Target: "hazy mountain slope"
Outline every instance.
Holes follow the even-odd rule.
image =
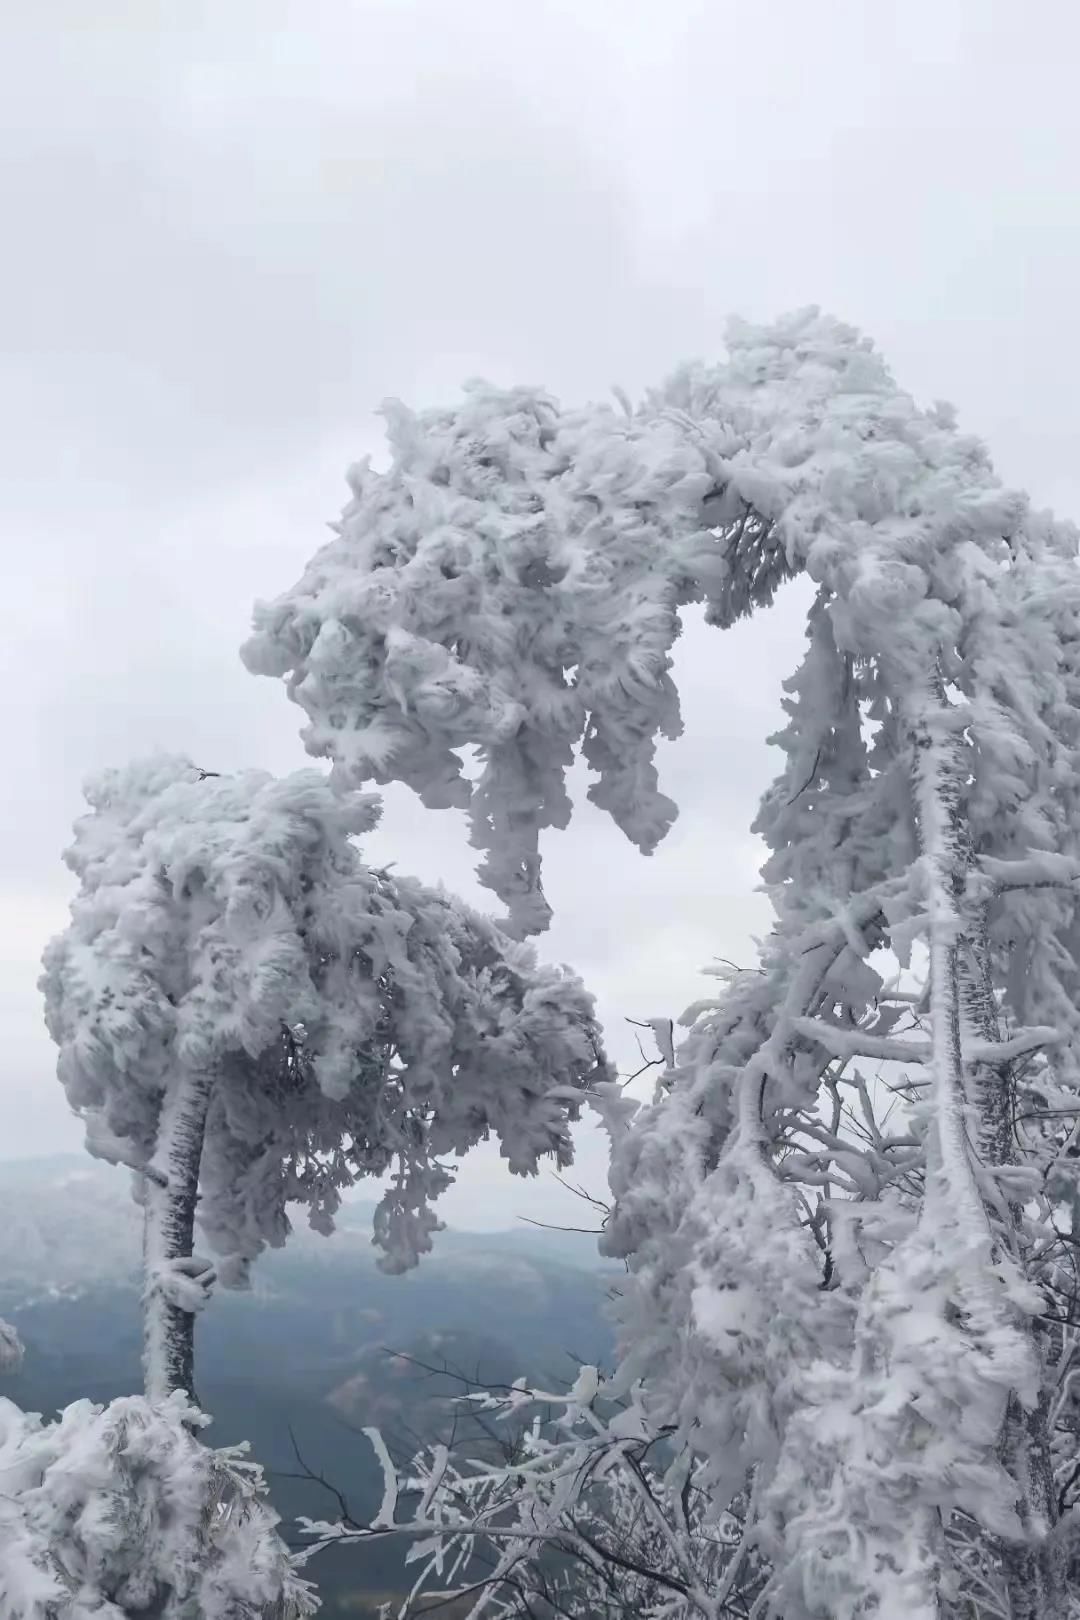
[[[211,1437],[220,1444],[246,1438],[269,1471],[276,1503],[285,1517],[333,1512],[331,1498],[308,1480],[286,1477],[300,1472],[293,1439],[306,1464],[346,1490],[359,1515],[376,1506],[378,1486],[369,1451],[355,1428],[374,1421],[391,1437],[448,1433],[457,1386],[445,1378],[432,1378],[388,1350],[501,1383],[521,1374],[549,1380],[573,1375],[571,1359],[605,1360],[610,1336],[601,1311],[604,1291],[619,1274],[600,1272],[591,1241],[531,1229],[493,1234],[442,1233],[417,1271],[394,1278],[378,1272],[370,1239],[371,1205],[354,1204],[331,1240],[299,1229],[286,1250],[261,1257],[250,1294],[218,1293],[198,1325],[199,1397],[215,1419]],[[0,1313],[14,1321],[28,1349],[24,1367],[1,1391],[27,1408],[49,1412],[80,1396],[106,1401],[140,1382],[138,1286],[139,1212],[130,1199],[127,1173],[77,1158],[0,1165]],[[395,1588],[401,1580],[399,1549],[382,1545],[322,1559],[315,1571],[331,1615],[348,1613],[344,1594]]]
[[[5,1294],[29,1287],[34,1293],[106,1281],[113,1282],[131,1277],[138,1265],[140,1236],[139,1212],[130,1195],[130,1174],[88,1158],[60,1157],[53,1159],[0,1162],[0,1292]]]

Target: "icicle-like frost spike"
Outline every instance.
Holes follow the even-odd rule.
[[[381,1504],[373,1523],[374,1528],[391,1528],[395,1524],[398,1495],[397,1474],[380,1431],[373,1427],[365,1427],[361,1431],[372,1446],[382,1475],[383,1489]]]

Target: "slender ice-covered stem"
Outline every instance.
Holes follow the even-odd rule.
[[[191,1293],[199,1287],[194,1275],[184,1278],[184,1261],[191,1265],[200,1162],[212,1083],[210,1074],[179,1067],[170,1083],[163,1104],[156,1148],[146,1179],[144,1231],[144,1363],[146,1395],[156,1401],[179,1389],[193,1397],[194,1300],[181,1303],[184,1279]]]

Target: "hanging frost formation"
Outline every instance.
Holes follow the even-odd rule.
[[[858,333],[808,311],[768,329],[734,326],[726,364],[684,371],[633,410],[565,411],[544,394],[474,387],[455,410],[389,413],[393,462],[386,474],[359,467],[339,530],[290,593],[260,608],[244,656],[252,670],[283,676],[308,718],[304,741],[345,786],[400,778],[432,805],[467,805],[484,876],[521,933],[545,927],[538,835],[570,817],[564,774],[579,744],[596,778],[590,794],[647,853],[676,813],[656,782],[654,743],[680,726],[670,667],[680,608],[699,601],[719,627],[767,601],[786,577],[805,571],[816,587],[803,663],[787,684],[784,767],[758,815],[776,921],[759,965],[690,1016],[690,1031],[652,1106],[616,1134],[609,1250],[628,1258],[618,1391],[643,1378],[650,1421],[701,1458],[720,1512],[736,1503],[749,1542],[773,1573],[753,1612],[785,1619],[994,1615],[1057,1620],[1072,1612],[1076,1458],[1072,1133],[1078,1098],[1080,810],[1080,593],[1075,534],[998,484],[981,444],[959,433],[947,408],[920,412]],[[464,780],[459,751],[473,745],[483,757],[479,782]]]

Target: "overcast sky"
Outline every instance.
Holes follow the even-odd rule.
[[[4,560],[3,683],[7,740],[0,820],[0,1157],[78,1148],[81,1138],[56,1082],[34,982],[42,943],[63,924],[70,885],[60,859],[86,773],[156,746],[187,752],[210,769],[299,767],[298,715],[275,684],[248,676],[236,657],[253,601],[290,585],[343,502],[346,462],[379,444],[379,399],[444,400],[466,376],[542,384],[570,399],[643,386],[684,358],[716,356],[729,311],[762,318],[814,301],[870,331],[917,398],[949,398],[992,447],[1001,473],[1066,514],[1080,517],[1080,206],[1078,202],[1080,8],[1066,0],[365,0],[1,0],[0,119],[0,519]],[[622,1019],[674,1013],[706,989],[696,970],[714,956],[745,960],[767,922],[749,824],[773,766],[763,739],[777,721],[780,682],[801,656],[799,587],[767,615],[724,636],[691,625],[678,664],[687,734],[664,752],[664,782],[683,812],[664,848],[646,862],[589,806],[545,847],[547,886],[559,919],[545,950],[575,964],[597,993],[620,1060],[635,1056]],[[373,853],[480,899],[461,822],[393,793]],[[578,1210],[549,1180],[524,1188],[480,1154],[446,1205],[458,1224],[507,1225],[518,1213],[573,1220]],[[582,1178],[602,1186],[603,1156],[595,1139],[583,1146]]]

